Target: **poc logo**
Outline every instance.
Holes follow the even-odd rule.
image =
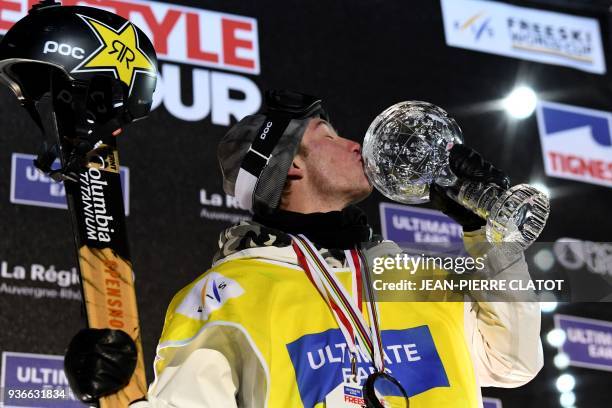
[[[44,45],[43,54],[52,53],[58,53],[65,56],[70,56],[76,59],[80,60],[84,58],[85,50],[79,47],[72,47],[71,45],[63,43],[58,43],[54,41],[47,41]]]
[[[260,139],[263,140],[266,138],[269,131],[273,124],[270,120],[269,122],[267,122],[265,127],[260,135]]]

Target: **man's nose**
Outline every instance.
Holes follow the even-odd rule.
[[[349,148],[349,151],[361,155],[361,145],[357,142],[347,139]]]

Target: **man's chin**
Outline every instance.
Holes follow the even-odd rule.
[[[361,191],[356,191],[353,199],[350,204],[355,204],[364,200],[372,193],[373,189],[372,185],[368,183],[367,188],[365,185],[363,189],[359,190]]]

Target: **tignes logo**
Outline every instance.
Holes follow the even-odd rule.
[[[474,40],[477,41],[481,39],[481,37],[486,36],[490,37],[494,35],[493,29],[491,23],[492,17],[485,12],[481,11],[473,15],[472,15],[466,19],[461,20],[457,20],[455,23],[456,30],[463,32],[469,31],[473,36]]]
[[[540,101],[537,111],[538,124],[546,175],[555,177],[612,187],[612,114],[608,112],[549,102]]]
[[[118,79],[127,85],[131,92],[134,79],[137,74],[155,75],[155,67],[140,48],[136,28],[128,21],[121,28],[115,29],[90,17],[79,15],[94,33],[100,42],[100,47],[71,72],[100,71],[112,71]]]

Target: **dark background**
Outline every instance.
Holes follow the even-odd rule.
[[[612,94],[610,74],[597,75],[563,67],[536,63],[445,46],[440,3],[434,0],[388,1],[235,1],[166,1],[257,18],[261,67],[259,75],[244,74],[263,88],[291,88],[323,97],[340,135],[360,141],[373,118],[391,104],[404,100],[425,100],[443,107],[460,123],[467,143],[511,175],[514,184],[540,179],[550,188],[564,193],[552,199],[552,215],[540,240],[553,241],[562,236],[595,241],[609,241],[612,224],[609,215],[612,191],[606,187],[545,177],[535,115],[520,122],[509,120],[503,111],[482,111],[482,102],[502,99],[517,83],[529,83],[543,99],[601,110],[611,110]],[[152,381],[152,363],[166,308],[174,293],[209,268],[219,232],[229,224],[200,218],[199,189],[222,194],[221,177],[216,161],[216,144],[228,128],[211,124],[210,117],[198,122],[179,121],[161,106],[147,120],[129,126],[120,138],[121,163],[130,168],[131,206],[127,224],[136,279],[148,378]],[[0,260],[18,264],[39,263],[66,270],[76,264],[68,213],[64,210],[11,204],[9,200],[11,152],[36,153],[38,145],[37,129],[6,88],[0,91]],[[0,350],[61,355],[73,334],[84,325],[80,305],[77,301],[37,299],[2,294],[0,301]],[[544,343],[546,364],[535,380],[518,390],[484,389],[483,395],[501,398],[505,407],[559,407],[554,381],[560,372],[551,362],[556,350]],[[612,373],[571,367],[565,370],[577,376],[577,407],[610,407]],[[610,1],[512,1],[516,4],[598,18],[606,51],[610,48]],[[610,304],[569,304],[558,307],[562,313],[612,321]],[[379,228],[378,204],[383,197],[376,192],[362,204],[375,228]],[[186,79],[183,83],[183,102],[190,101],[192,87]],[[542,334],[553,327],[551,315],[543,315]],[[612,65],[608,54],[608,71]]]

